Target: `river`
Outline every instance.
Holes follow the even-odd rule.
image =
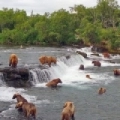
[[[13,53],[17,54],[19,59],[18,65],[39,65],[39,57],[43,55],[51,55],[57,57],[57,65],[53,65],[49,68],[42,74],[40,73],[39,69],[35,69],[30,71],[31,75],[32,73],[34,78],[33,87],[27,88],[17,88],[6,86],[4,81],[0,80],[0,103],[1,109],[0,116],[0,120],[27,120],[22,113],[18,112],[15,108],[16,100],[12,99],[13,93],[19,92],[23,96],[30,102],[32,102],[36,105],[37,109],[37,120],[61,120],[61,113],[63,108],[63,104],[67,101],[71,101],[74,102],[76,110],[75,115],[76,120],[120,120],[120,76],[114,76],[113,69],[120,67],[120,55],[113,56],[109,59],[117,61],[117,63],[112,63],[105,61],[106,60],[100,53],[100,57],[95,56],[91,55],[91,51],[90,48],[84,48],[80,49],[72,48],[68,48],[34,47],[27,47],[23,49],[16,47],[12,48],[0,47],[0,63],[2,64],[0,67],[4,67],[8,66],[9,58],[9,54]],[[87,53],[88,56],[93,59],[99,59],[102,65],[99,67],[93,66],[91,59],[86,59],[74,51],[80,50]],[[45,86],[48,81],[55,78],[60,78],[63,83],[58,85],[58,89],[52,89]],[[106,87],[106,93],[102,95],[98,95],[97,91],[101,87]],[[85,70],[78,70],[80,64],[84,64]],[[85,78],[86,73],[90,75],[92,79]],[[70,57],[67,61],[66,56],[69,55]]]

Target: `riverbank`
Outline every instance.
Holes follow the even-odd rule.
[[[74,48],[78,48],[78,49],[86,47],[90,47],[91,46],[91,50],[94,52],[99,52],[100,53],[107,52],[114,55],[115,54],[120,54],[120,50],[119,49],[115,50],[116,49],[111,49],[109,48],[108,50],[108,47],[104,45],[95,45],[93,44],[94,45],[90,44],[92,45],[88,44],[87,44],[81,43],[83,44],[77,44],[64,46],[56,45],[38,45],[40,44],[36,45],[6,45],[8,44],[4,45],[0,45],[0,47],[4,47],[11,48],[12,47],[18,49],[18,48],[23,49],[27,48],[28,47],[49,47],[53,48],[51,47],[58,48],[68,48],[66,47]]]

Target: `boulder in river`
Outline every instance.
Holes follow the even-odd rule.
[[[11,87],[28,87],[32,86],[32,81],[31,83],[30,77],[29,70],[33,69],[38,67],[38,68],[42,69],[46,69],[46,67],[42,65],[38,65],[40,66],[26,66],[28,67],[23,66],[19,66],[15,68],[9,67],[0,68],[0,72],[3,73],[3,80],[6,84],[7,85]]]
[[[87,54],[83,52],[79,51],[77,51],[75,52],[81,55],[85,58],[87,58]]]

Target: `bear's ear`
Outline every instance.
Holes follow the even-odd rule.
[[[72,102],[68,105],[72,108],[73,103]]]
[[[102,86],[100,89],[101,90],[103,90]]]
[[[66,102],[63,107],[64,109],[67,105],[67,104]]]

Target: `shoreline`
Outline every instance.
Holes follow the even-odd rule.
[[[109,49],[106,47],[102,45],[89,45],[85,44],[79,45],[67,45],[63,46],[57,45],[22,45],[22,48],[21,47],[21,45],[9,45],[5,44],[7,45],[0,45],[0,47],[5,47],[10,48],[8,47],[12,48],[11,47],[17,48],[16,47],[22,49],[25,49],[27,47],[48,47],[63,48],[67,48],[68,47],[81,49],[82,48],[88,47],[92,47],[91,50],[92,52],[96,52],[101,53],[107,52],[114,55],[116,54],[120,54],[120,50],[117,50]]]

